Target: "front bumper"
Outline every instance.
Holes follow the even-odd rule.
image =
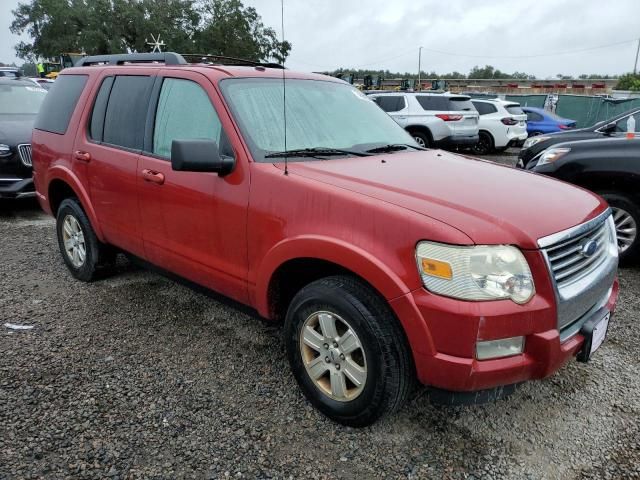
[[[418,378],[421,383],[444,390],[455,392],[479,391],[546,377],[554,373],[579,352],[584,342],[583,336],[578,333],[562,341],[557,326],[555,303],[546,291],[537,295],[526,305],[517,305],[510,301],[467,302],[434,295],[421,288],[391,302],[396,314],[412,316],[411,322],[423,323],[427,335],[420,349],[414,346],[414,356]],[[505,358],[479,361],[474,358],[476,341],[525,336],[525,350],[523,354]],[[619,289],[617,277],[603,304],[610,312],[614,311]]]
[[[35,197],[35,189],[32,178],[0,177],[0,198],[26,198]]]

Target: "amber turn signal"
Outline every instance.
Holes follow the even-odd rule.
[[[428,258],[422,258],[421,260],[422,270],[424,274],[431,276],[448,280],[452,280],[452,271],[450,263]]]

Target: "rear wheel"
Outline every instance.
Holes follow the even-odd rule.
[[[303,288],[293,299],[287,313],[285,328],[287,353],[294,375],[304,394],[315,407],[332,419],[343,424],[358,427],[369,425],[382,416],[400,408],[406,400],[413,386],[415,374],[409,348],[403,331],[387,305],[371,288],[354,278],[346,276],[335,276],[316,281]]]
[[[57,212],[57,223],[56,228],[59,247],[64,261],[70,271],[75,278],[87,282],[95,279],[99,271],[115,263],[116,252],[110,247],[99,242],[87,217],[77,199],[69,198],[62,201]]]
[[[614,222],[615,223],[619,254],[621,263],[627,263],[637,260],[640,256],[640,242],[638,239],[638,227],[640,224],[640,210],[637,205],[630,198],[625,195],[605,192],[600,195],[607,200],[612,210]]]
[[[479,134],[479,140],[472,148],[473,153],[480,155],[486,155],[490,153],[493,149],[494,142],[492,136],[487,132],[481,131]]]

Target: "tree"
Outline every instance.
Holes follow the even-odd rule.
[[[171,51],[235,56],[263,61],[273,58],[281,62],[287,57],[291,49],[291,43],[278,41],[274,30],[264,26],[257,11],[251,7],[245,8],[240,0],[31,0],[21,4],[13,11],[14,19],[11,25],[11,31],[16,34],[29,33],[31,42],[21,42],[15,47],[19,57],[32,60],[38,57],[55,57],[64,52],[84,52],[88,54],[101,54],[150,51],[147,41],[151,40],[151,35],[159,35]]]
[[[621,76],[615,88],[618,90],[623,90],[640,91],[640,74],[627,73],[627,74]]]

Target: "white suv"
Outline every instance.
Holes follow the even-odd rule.
[[[419,145],[426,147],[469,147],[475,145],[478,141],[478,113],[472,105],[470,97],[445,93],[396,92],[370,94],[371,98],[400,125],[411,134]]]
[[[479,141],[472,149],[474,153],[481,155],[487,154],[495,150],[500,151],[512,146],[521,146],[527,138],[527,116],[523,111],[518,103],[495,99],[472,99],[471,102],[480,115],[479,128]]]

